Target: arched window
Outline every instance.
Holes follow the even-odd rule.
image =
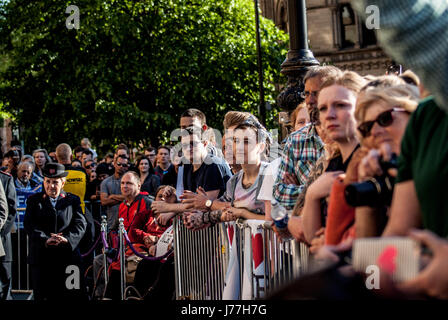
[[[287,33],[288,33],[288,14],[286,1],[282,0],[277,3],[276,18],[276,26],[280,29]]]
[[[341,4],[338,11],[338,16],[341,28],[340,29],[340,45],[341,49],[344,48],[349,48],[354,47],[357,42],[358,38],[356,23],[355,16],[354,12],[350,4]]]
[[[282,5],[280,14],[281,18],[280,25],[280,29],[286,32],[288,31],[287,16],[287,11],[285,7],[283,6]]]

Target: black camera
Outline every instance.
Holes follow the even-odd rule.
[[[358,183],[354,183],[347,186],[345,190],[345,198],[348,204],[354,207],[364,206],[377,207],[387,206],[391,204],[393,190],[395,182],[395,178],[388,175],[387,171],[392,168],[397,168],[397,155],[392,153],[391,161],[386,162],[380,159],[380,165],[383,172],[383,175],[371,178],[366,181]]]

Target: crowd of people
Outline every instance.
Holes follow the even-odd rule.
[[[117,244],[118,218],[124,218],[124,226],[135,249],[145,256],[157,256],[157,241],[172,224],[175,216],[181,216],[186,227],[194,231],[219,223],[244,219],[271,220],[279,237],[291,237],[310,246],[310,253],[318,259],[337,259],[338,250],[346,249],[354,239],[397,235],[414,237],[435,250],[433,260],[439,259],[438,245],[446,247],[445,239],[448,229],[439,192],[429,181],[441,172],[430,166],[421,166],[427,157],[437,159],[437,145],[432,146],[431,139],[420,137],[428,131],[424,125],[435,127],[446,117],[438,108],[431,96],[427,98],[417,76],[410,70],[401,75],[362,76],[352,71],[343,71],[333,66],[311,67],[305,77],[304,100],[291,114],[291,134],[284,140],[282,157],[273,159],[268,156],[273,141],[270,132],[249,112],[230,111],[225,115],[223,125],[225,130],[220,145],[210,137],[205,115],[197,109],[189,109],[180,116],[180,150],[169,146],[149,147],[131,161],[128,146],[121,144],[100,160],[87,139],[82,140],[83,145],[72,149],[66,142],[57,146],[53,160],[44,148],[33,151],[31,155],[23,155],[20,146],[13,147],[4,155],[0,198],[3,220],[10,222],[16,206],[16,192],[30,191],[22,226],[30,237],[29,259],[35,300],[86,297],[86,280],[78,291],[65,289],[65,265],[78,265],[85,272],[92,263],[96,289],[93,297],[100,299],[120,299],[120,263],[116,258],[111,260],[107,285],[99,279],[104,269],[103,256],[81,256],[92,244],[95,237],[95,222],[102,218],[84,203],[99,201],[106,217],[112,247]],[[174,293],[174,270],[172,257],[163,262],[137,259],[135,273],[131,280],[140,296],[171,299]],[[347,187],[381,177],[391,178],[390,189],[350,200],[345,196]],[[419,287],[401,284],[402,294],[419,289],[426,294],[445,298],[447,290],[440,292],[422,281]],[[440,277],[437,261],[418,277]],[[7,297],[10,275],[2,277],[3,295]],[[283,207],[289,215],[279,217],[277,208]],[[127,265],[134,253],[127,247]],[[6,239],[2,244],[9,252],[11,244]],[[428,155],[427,149],[434,149],[434,154]],[[396,163],[386,168],[384,163]],[[429,231],[414,231],[415,227]]]
[[[125,144],[120,144],[101,159],[86,137],[75,149],[63,142],[50,152],[42,148],[25,155],[20,146],[13,146],[4,154],[0,174],[0,269],[1,299],[8,299],[11,285],[11,233],[18,208],[24,209],[23,227],[30,239],[29,258],[34,300],[69,299],[120,299],[120,262],[116,251],[120,218],[132,244],[126,248],[127,280],[134,285],[138,297],[149,299],[174,298],[174,258],[169,254],[162,260],[141,258],[159,256],[159,239],[172,230],[173,221],[177,216],[192,233],[216,224],[244,219],[270,221],[279,239],[293,239],[307,245],[314,260],[329,263],[334,268],[321,273],[303,276],[286,291],[291,297],[308,298],[330,298],[353,297],[366,291],[364,280],[365,276],[343,260],[356,240],[367,238],[409,237],[427,248],[420,255],[421,268],[413,279],[394,283],[390,270],[381,270],[382,287],[365,296],[401,298],[448,298],[448,278],[444,270],[448,260],[448,214],[445,202],[446,163],[448,152],[445,140],[448,126],[445,85],[434,66],[416,58],[420,53],[412,49],[411,33],[403,27],[413,21],[412,6],[399,8],[403,19],[393,19],[395,12],[391,8],[407,1],[364,0],[357,10],[361,11],[365,4],[375,3],[391,14],[384,15],[384,43],[392,55],[409,61],[422,76],[422,81],[411,69],[401,74],[392,73],[381,76],[363,76],[353,71],[345,71],[333,66],[311,66],[304,78],[303,100],[290,115],[290,134],[282,141],[280,158],[272,155],[273,137],[256,116],[247,112],[228,111],[223,118],[224,134],[219,138],[208,125],[203,111],[191,108],[180,114],[177,146],[150,146],[135,157]],[[102,212],[107,216],[109,250],[105,253],[110,261],[105,272],[104,257],[88,252],[97,235]],[[92,269],[93,289],[86,277],[81,277],[81,285],[74,290],[66,287],[67,265],[79,266],[83,275]],[[18,194],[27,196],[26,206],[21,206]],[[421,41],[431,38],[420,28]],[[99,202],[101,211],[93,210],[92,202]],[[429,14],[433,8],[429,6],[418,14]],[[394,53],[392,42],[400,44]],[[432,59],[444,64],[445,59]]]

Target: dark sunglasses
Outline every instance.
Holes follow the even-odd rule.
[[[89,164],[91,165],[86,165],[85,167],[86,169],[95,168],[96,166],[96,164]]]
[[[117,165],[120,167],[129,167],[129,164],[125,164],[119,163],[117,161]]]
[[[368,121],[361,123],[358,127],[358,129],[361,134],[364,138],[370,136],[370,132],[374,124],[377,123],[382,127],[386,127],[390,126],[393,122],[394,120],[392,114],[392,112],[396,111],[397,112],[405,112],[410,113],[404,109],[400,108],[394,108],[383,112],[378,115],[376,119],[372,121]]]

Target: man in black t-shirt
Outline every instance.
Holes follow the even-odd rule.
[[[182,151],[189,163],[184,164],[184,171],[183,178],[184,190],[189,190],[196,193],[198,187],[202,187],[206,192],[210,199],[214,199],[222,195],[225,190],[227,181],[230,177],[230,173],[221,159],[208,153],[206,147],[206,142],[202,140],[201,130],[196,127],[190,127],[184,130],[181,140]]]
[[[212,155],[207,152],[206,143],[202,138],[202,129],[198,127],[188,127],[187,129],[183,129],[181,133],[181,144],[184,157],[183,182],[184,190],[188,190],[197,193],[200,186],[205,192],[208,199],[213,200],[217,198],[223,194],[226,188],[226,184],[231,175],[230,169],[225,164],[223,159]],[[161,201],[154,201],[151,206],[154,212],[184,212],[191,208],[191,204],[184,203],[168,204]]]

